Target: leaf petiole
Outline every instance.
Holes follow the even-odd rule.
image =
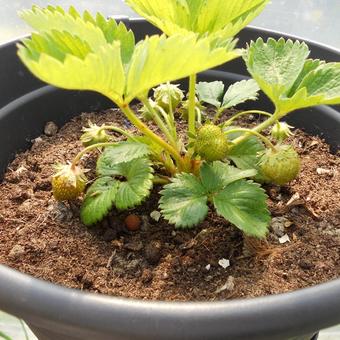
[[[226,135],[227,135],[231,133],[240,132],[246,132],[248,133],[240,137],[243,137],[248,134],[254,135],[259,138],[269,147],[274,151],[276,151],[276,149],[273,143],[271,143],[269,139],[258,132],[255,131],[250,129],[242,128],[237,128],[229,130],[223,133]],[[233,145],[231,148],[238,144],[237,140],[236,138],[235,143],[233,140]]]
[[[235,120],[241,116],[248,114],[255,114],[264,115],[270,117],[273,115],[265,111],[257,110],[249,110],[247,111],[243,111],[238,113],[232,117],[228,120],[223,123],[223,126],[228,126]]]
[[[195,91],[197,75],[195,74],[194,74],[190,76],[189,81],[189,97],[188,118],[188,131],[191,135],[195,135],[196,116],[196,112],[195,107],[196,109],[195,96]],[[192,138],[189,138],[189,141],[192,142]]]

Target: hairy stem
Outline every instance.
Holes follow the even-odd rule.
[[[155,110],[151,105],[149,99],[144,97],[145,98],[140,98],[140,100],[151,113],[155,122],[164,134],[170,143],[174,148],[177,148],[177,144],[176,141],[173,136],[171,131],[171,126],[169,126],[170,122],[166,120],[166,117],[164,117],[168,126],[166,126]],[[167,114],[164,111],[165,115]]]
[[[169,177],[161,176],[155,176],[153,179],[153,184],[165,185],[166,184],[170,183],[170,179]]]
[[[139,130],[146,136],[147,136],[153,141],[164,149],[175,159],[177,163],[180,168],[185,168],[185,164],[179,152],[172,146],[165,141],[159,136],[149,129],[135,114],[128,105],[122,105],[124,106],[120,106],[120,108],[133,125]]]
[[[85,148],[76,155],[72,162],[71,167],[75,167],[84,155],[93,150],[98,148],[103,147],[113,146],[117,144],[117,142],[102,142],[104,143],[99,143],[91,145]]]
[[[129,138],[134,139],[134,136],[127,131],[123,129],[110,125],[104,125],[100,127],[99,131],[104,131],[104,130],[108,131],[112,131],[117,132]]]
[[[280,115],[281,114],[277,111],[275,111],[275,113],[270,117],[266,120],[257,126],[250,130],[250,131],[259,133],[272,125],[279,119]],[[245,134],[237,138],[233,141],[234,145],[236,145],[243,141],[244,140],[249,136],[249,130],[248,133]]]
[[[190,76],[189,81],[189,97],[188,118],[188,130],[191,135],[195,135],[196,116],[195,107],[196,106],[195,99],[195,89],[197,76],[198,75],[194,74]],[[192,142],[192,138],[190,136],[189,141]]]
[[[238,113],[232,117],[228,120],[223,123],[224,126],[227,126],[231,124],[232,122],[238,118],[243,115],[250,114],[257,114],[264,115],[270,117],[273,115],[265,111],[255,110],[249,110],[247,111],[243,111]]]
[[[231,133],[240,132],[247,132],[247,134],[255,135],[256,136],[262,140],[265,144],[273,150],[275,151],[276,150],[275,146],[271,143],[269,139],[258,132],[254,131],[250,129],[242,128],[234,128],[236,129],[232,129],[225,132],[225,135],[227,135]],[[234,147],[236,145],[235,143]]]

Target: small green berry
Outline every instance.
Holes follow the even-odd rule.
[[[285,140],[294,133],[291,132],[291,128],[293,128],[293,127],[284,122],[278,122],[272,127],[271,132],[271,137],[280,142],[281,142]]]
[[[265,177],[271,182],[278,185],[283,185],[291,181],[297,177],[299,173],[300,169],[300,161],[299,157],[297,153],[292,146],[288,145],[277,145],[275,151],[271,149],[266,150],[262,157],[260,161],[260,167]]]
[[[170,104],[173,110],[175,110],[184,98],[184,94],[182,90],[179,89],[178,85],[168,83],[166,84],[162,84],[158,86],[158,87],[154,89],[154,98],[156,102],[156,104],[163,108],[164,110],[169,111],[170,109]]]
[[[107,142],[110,138],[106,131],[101,129],[100,127],[93,123],[89,122],[89,127],[87,128],[83,128],[83,134],[80,138],[81,141],[84,146],[87,147],[95,144]]]
[[[194,148],[197,154],[201,156],[204,159],[208,161],[214,161],[221,160],[225,158],[228,150],[228,141],[221,128],[215,125],[211,124],[206,124],[199,129],[194,145]]]
[[[52,176],[52,187],[53,195],[57,201],[74,200],[84,192],[86,186],[87,180],[83,170],[79,167],[68,164],[60,164],[56,166],[57,173]]]

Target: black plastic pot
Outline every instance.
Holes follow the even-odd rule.
[[[294,337],[301,339],[309,339],[319,330],[340,323],[340,279],[328,283],[290,293],[253,299],[205,303],[173,303],[138,301],[91,294],[65,288],[36,279],[0,265],[0,309],[24,319],[29,324],[40,339],[54,340],[83,339],[99,340],[112,339],[235,339],[286,339]],[[5,168],[17,152],[28,148],[31,140],[41,134],[45,123],[52,120],[61,125],[80,112],[106,108],[111,106],[111,102],[96,94],[92,93],[65,91],[46,86],[30,75],[16,57],[15,41],[0,48],[0,172],[4,172]],[[311,133],[321,135],[337,150],[340,143],[340,119],[339,108],[322,106],[293,114],[290,119],[290,123]],[[204,73],[199,78],[207,80],[223,80],[227,85],[248,76],[241,59],[214,70]],[[312,50],[312,57],[334,61],[340,61],[340,52],[318,44],[307,42]],[[254,28],[247,28],[240,35],[240,46],[260,36],[264,38],[271,36],[277,38],[280,34]],[[156,30],[143,20],[125,20],[140,38]],[[271,104],[262,97],[256,105],[269,109]]]

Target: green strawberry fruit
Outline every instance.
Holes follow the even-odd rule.
[[[180,85],[176,85],[168,83],[166,84],[162,84],[158,86],[158,87],[154,89],[154,97],[157,105],[158,105],[164,109],[164,110],[169,111],[170,109],[170,104],[171,106],[173,111],[175,110],[182,100],[183,100],[184,96],[183,92],[177,87]]]
[[[275,151],[271,149],[266,150],[260,161],[260,167],[263,173],[268,180],[273,183],[279,185],[283,185],[291,181],[296,178],[299,173],[300,169],[300,161],[299,157],[297,153],[292,146],[288,145],[280,145],[276,147],[277,150]]]
[[[89,127],[82,130],[84,133],[80,138],[80,139],[82,143],[85,147],[96,144],[101,143],[107,142],[110,138],[106,131],[101,129],[100,127],[93,123],[89,122]]]
[[[52,187],[53,195],[57,201],[74,200],[84,192],[86,186],[87,180],[85,175],[82,169],[76,166],[72,166],[71,164],[60,164],[55,167],[59,171],[54,175],[52,177]]]
[[[206,124],[199,129],[195,142],[194,146],[196,153],[204,159],[208,161],[212,161],[221,160],[225,158],[228,150],[228,143],[226,137],[223,132],[221,128],[215,125],[211,124]]]

